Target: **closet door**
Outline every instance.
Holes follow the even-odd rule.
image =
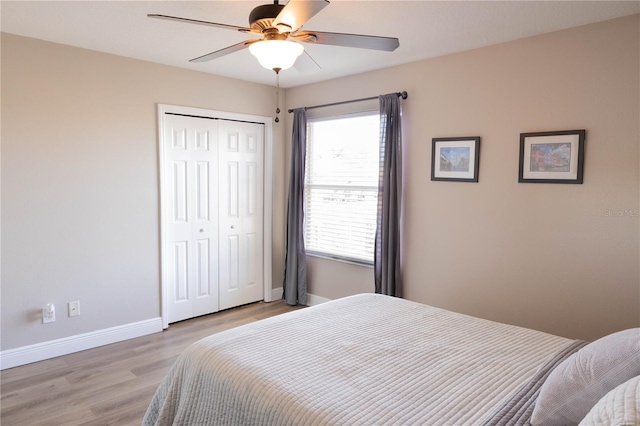
[[[163,192],[165,196],[164,214],[167,239],[164,246],[168,289],[168,322],[170,323],[218,311],[218,160],[218,120],[171,115],[165,115],[164,133],[164,172]]]
[[[263,173],[264,125],[220,120],[219,125],[220,157],[219,168],[220,193],[219,232],[220,279],[219,284],[219,305],[221,310],[261,300],[264,298],[263,293],[263,191],[264,182]]]

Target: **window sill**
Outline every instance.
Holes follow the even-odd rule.
[[[368,268],[373,268],[374,266],[373,262],[359,261],[341,257],[328,255],[326,254],[314,252],[306,252],[306,255],[309,256],[337,262],[345,263]]]

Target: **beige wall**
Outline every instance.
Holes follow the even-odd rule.
[[[2,33],[2,310],[1,314],[2,350],[9,349],[153,318],[160,317],[157,121],[156,104],[162,103],[265,116],[271,116],[274,110],[274,88]],[[283,247],[284,165],[283,124],[274,124],[274,282],[278,287],[282,281]],[[41,307],[50,301],[57,305],[57,322],[41,325]],[[81,301],[81,317],[67,318],[66,303],[72,299]]]
[[[406,190],[404,262],[405,298],[452,310],[574,338],[593,339],[618,329],[640,326],[639,220],[638,216],[640,188],[639,20],[637,15],[397,67],[287,90],[287,108],[297,107],[407,90],[410,98],[403,102]],[[587,129],[583,185],[518,184],[519,133],[526,132]],[[430,181],[431,141],[432,137],[481,136],[479,183],[435,182]],[[373,271],[368,268],[311,258],[309,292],[331,299],[373,289]],[[633,214],[610,215],[629,211]]]

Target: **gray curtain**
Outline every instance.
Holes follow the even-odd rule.
[[[402,186],[402,152],[401,129],[400,104],[397,94],[380,95],[380,168],[377,219],[374,259],[375,283],[375,292],[398,297],[402,297],[401,250],[401,237],[400,230]]]
[[[301,304],[306,305],[307,301],[307,270],[303,231],[304,217],[304,191],[306,144],[306,132],[307,124],[305,108],[299,108],[294,110],[291,159],[287,214],[287,226],[285,272],[283,287],[283,297],[289,305]]]

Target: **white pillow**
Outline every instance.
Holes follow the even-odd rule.
[[[634,425],[640,424],[640,376],[636,376],[607,393],[590,411],[584,419],[580,422],[579,426],[592,426],[609,425],[613,426]]]
[[[610,334],[587,345],[566,359],[551,372],[540,390],[531,419],[532,426],[554,426],[577,425],[600,399],[610,391],[631,378],[640,375],[640,327]]]

